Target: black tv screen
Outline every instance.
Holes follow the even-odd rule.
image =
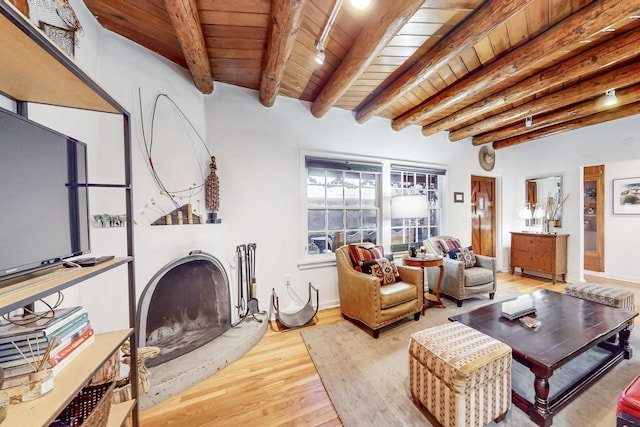
[[[69,257],[90,252],[86,144],[36,123],[9,111],[0,109],[0,234],[1,238],[0,253],[0,280],[54,265]]]

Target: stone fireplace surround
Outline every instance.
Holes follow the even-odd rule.
[[[144,289],[138,304],[138,339],[140,347],[157,346],[162,350],[156,360],[151,359],[147,361],[151,376],[151,385],[146,394],[140,396],[140,409],[152,406],[189,388],[214,374],[249,351],[264,335],[268,322],[266,314],[256,316],[263,322],[249,318],[232,327],[231,316],[230,284],[224,267],[214,256],[200,251],[192,251],[189,255],[172,261],[157,272]]]
[[[134,226],[136,298],[139,303],[143,289],[150,280],[162,267],[176,259],[184,256],[195,248],[216,255],[231,278],[232,323],[239,319],[233,305],[236,300],[236,268],[233,258],[235,247],[234,239],[230,235],[228,223],[217,224],[158,226]],[[256,315],[264,321],[260,323],[250,320],[242,322],[236,328],[231,328],[213,341],[195,351],[185,361],[180,357],[164,364],[151,368],[151,390],[139,397],[140,408],[148,408],[193,386],[216,373],[249,351],[263,336],[267,327],[266,315]],[[121,302],[120,284],[126,282],[126,269],[115,269],[92,279],[92,287],[78,287],[77,303],[85,306],[91,314],[97,334],[128,327],[128,312]],[[92,252],[98,255],[107,254],[126,257],[126,247],[122,242],[126,241],[125,228],[92,228]],[[259,300],[260,310],[268,309],[269,298]],[[106,315],[101,315],[105,303],[113,309]],[[124,365],[120,376],[125,378],[127,369]],[[92,292],[99,287],[102,292]]]

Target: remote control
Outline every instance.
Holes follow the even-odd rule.
[[[94,257],[83,258],[71,261],[72,262],[79,265],[83,267],[94,266],[101,263],[108,261],[114,258],[113,254],[108,256],[104,256]]]

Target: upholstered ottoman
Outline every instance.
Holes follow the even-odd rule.
[[[584,282],[569,284],[564,287],[564,293],[575,297],[600,303],[613,307],[635,311],[634,293],[630,291],[622,289]]]
[[[503,420],[511,405],[511,348],[505,344],[458,322],[452,322],[443,325],[426,329],[412,334],[409,345],[409,381],[412,398],[417,406],[423,406],[445,427],[482,427],[494,419],[497,423]]]
[[[617,406],[617,427],[640,427],[640,376],[638,376],[625,388],[620,397]]]

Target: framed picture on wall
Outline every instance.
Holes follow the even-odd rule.
[[[640,215],[640,177],[633,178],[613,179],[613,195],[613,214],[620,215],[629,214],[636,215]]]
[[[462,192],[454,192],[454,203],[463,203],[464,201],[464,193]]]

